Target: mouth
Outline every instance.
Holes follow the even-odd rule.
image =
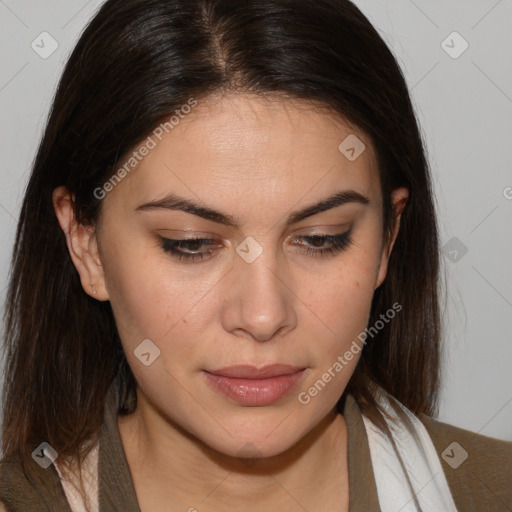
[[[285,396],[297,385],[304,375],[306,368],[283,364],[272,364],[260,368],[250,365],[237,365],[209,371],[203,370],[203,374],[207,382],[213,389],[241,405],[252,406],[260,406],[271,405]]]

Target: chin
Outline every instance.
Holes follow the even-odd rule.
[[[243,459],[253,460],[277,456],[285,452],[295,444],[295,441],[288,436],[270,436],[265,439],[265,436],[256,436],[230,437],[227,434],[223,439],[206,437],[201,441],[211,449],[225,456]]]
[[[246,417],[242,423],[238,418],[231,422],[224,415],[224,421],[220,424],[210,418],[210,428],[205,432],[205,423],[197,424],[189,430],[193,436],[209,448],[229,457],[246,458],[254,459],[256,458],[277,456],[285,452],[301,440],[309,431],[307,425],[300,425],[290,412],[276,410],[274,413],[270,413],[264,418]]]

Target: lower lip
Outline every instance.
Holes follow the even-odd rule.
[[[250,406],[262,406],[269,405],[279,400],[291,391],[297,384],[306,370],[302,370],[297,373],[262,379],[254,379],[234,378],[216,375],[207,372],[203,372],[208,382],[218,391],[240,404]]]

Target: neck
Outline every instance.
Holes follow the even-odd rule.
[[[177,510],[207,510],[252,510],[261,510],[266,506],[274,510],[279,504],[285,510],[318,510],[319,496],[323,491],[326,500],[333,498],[338,505],[337,510],[344,510],[339,500],[348,502],[347,429],[343,415],[333,410],[323,418],[318,425],[291,448],[275,456],[255,459],[243,459],[226,455],[211,448],[159,413],[142,393],[138,393],[138,403],[136,411],[128,416],[119,418],[119,428],[141,508],[146,504],[148,510],[168,509],[169,503],[174,503]]]

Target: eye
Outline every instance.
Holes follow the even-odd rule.
[[[179,261],[192,262],[196,262],[201,261],[212,255],[221,244],[212,239],[208,238],[170,239],[169,238],[159,237],[160,245],[164,252],[168,253]],[[292,239],[292,245],[303,245],[304,241],[309,245],[302,251],[307,255],[316,257],[319,256],[333,256],[344,250],[352,243],[351,236],[351,230],[344,233],[333,235],[306,235],[298,236]],[[200,251],[210,246],[209,250]]]
[[[295,245],[302,245],[295,242],[298,240],[305,241],[309,246],[305,248],[304,253],[311,256],[334,256],[347,248],[352,243],[351,234],[351,230],[344,233],[332,235],[306,235],[295,237],[292,242]]]
[[[212,254],[213,254],[214,250],[199,252],[200,249],[204,246],[211,246],[218,247],[219,244],[212,239],[203,238],[199,238],[179,239],[181,240],[159,237],[161,246],[165,253],[169,253],[180,261],[185,260],[191,262],[200,261]]]

